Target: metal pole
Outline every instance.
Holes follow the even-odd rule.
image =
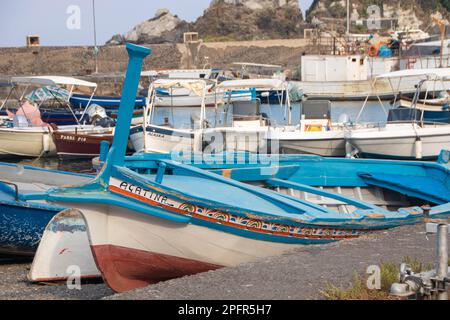
[[[350,0],[347,0],[347,22],[346,33],[348,37],[350,34]]]
[[[438,257],[437,276],[439,280],[443,280],[447,277],[448,271],[448,223],[442,223],[438,225],[437,235],[438,247]],[[443,290],[444,291],[438,291],[438,300],[448,300],[448,295],[447,291]]]
[[[94,37],[94,48],[95,66],[95,73],[98,73],[98,53],[97,40],[96,27],[96,23],[95,4],[95,0],[92,0],[93,15],[93,19]]]
[[[443,56],[444,42],[445,38],[446,28],[445,23],[441,28],[441,40],[440,57],[440,68],[444,67],[443,66]]]

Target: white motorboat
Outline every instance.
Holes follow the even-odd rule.
[[[0,157],[14,156],[27,157],[44,157],[56,155],[56,147],[53,141],[52,133],[55,128],[48,124],[42,121],[38,105],[30,98],[24,99],[26,93],[31,86],[69,86],[71,93],[76,86],[80,86],[92,88],[96,88],[97,84],[69,77],[51,76],[35,76],[30,77],[17,77],[11,78],[11,83],[26,86],[19,101],[26,101],[18,109],[15,113],[8,111],[7,112],[11,120],[3,119],[2,126],[0,126]],[[94,129],[94,125],[83,125],[79,123],[77,117],[73,115],[79,125],[58,126],[58,131],[62,132],[87,131]],[[45,98],[38,102],[40,106],[46,101]],[[4,102],[0,108],[6,107],[6,102]],[[70,111],[73,112],[68,103],[67,105]]]
[[[207,88],[206,80],[184,80],[172,81],[171,86],[178,88],[188,88],[201,98],[199,119],[189,128],[174,128],[168,124],[159,125],[155,124],[153,119],[154,109],[154,103],[156,96],[155,89],[159,87],[158,83],[154,82],[149,93],[149,102],[144,113],[144,125],[137,126],[131,129],[130,139],[136,152],[148,152],[169,153],[173,151],[203,151],[207,148],[212,151],[239,151],[258,152],[262,150],[267,151],[265,137],[269,127],[269,120],[260,111],[260,104],[256,96],[256,89],[262,89],[271,90],[275,88],[287,90],[287,85],[283,81],[274,79],[249,79],[247,80],[239,80],[225,81],[218,85],[216,90],[224,95],[223,102],[227,115],[231,108],[231,122],[226,119],[225,124],[212,126],[206,119],[206,103],[205,99]],[[251,92],[251,101],[246,96],[246,91]],[[237,93],[244,96],[240,98],[233,96]],[[287,105],[291,104],[288,99]]]
[[[346,133],[346,139],[349,144],[356,149],[357,153],[363,157],[382,158],[411,159],[433,159],[437,158],[441,151],[450,147],[450,124],[438,123],[427,123],[420,120],[423,119],[423,110],[413,110],[419,120],[412,120],[404,122],[397,122],[403,117],[395,115],[402,114],[411,114],[410,110],[406,109],[395,109],[390,111],[388,123],[384,126],[378,126],[371,128],[352,130]]]
[[[293,127],[270,128],[266,137],[272,148],[272,152],[277,152],[273,147],[278,145],[279,153],[290,153],[313,154],[330,157],[342,157],[346,155],[345,126],[341,124],[333,124],[331,121],[331,105],[330,101],[323,101],[317,100],[313,101],[303,101],[300,125]]]
[[[447,111],[441,110],[430,110],[430,105],[426,104],[428,93],[426,90],[425,99],[421,102],[419,98],[422,85],[427,82],[438,80],[443,83],[448,80],[450,73],[450,67],[440,69],[422,69],[397,71],[378,76],[374,81],[375,82],[379,79],[399,79],[411,77],[421,77],[416,93],[410,103],[388,111],[384,110],[387,115],[387,124],[376,124],[371,127],[354,129],[346,133],[346,141],[354,150],[351,154],[358,154],[364,157],[410,159],[433,159],[437,158],[441,150],[450,147],[450,124],[444,123],[447,116]],[[357,122],[366,107],[365,103],[357,116]],[[380,99],[380,105],[385,108]]]

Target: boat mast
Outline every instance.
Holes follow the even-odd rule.
[[[126,47],[129,57],[129,61],[122,92],[117,121],[117,125],[115,130],[112,147],[108,155],[107,168],[105,169],[103,178],[109,180],[111,167],[116,166],[114,165],[121,166],[125,163],[125,157],[128,140],[137,93],[143,61],[145,57],[151,54],[151,50],[145,47],[134,45],[127,42]]]
[[[95,4],[95,0],[92,0],[93,18],[93,22],[94,40],[94,48],[95,66],[95,72],[97,75],[98,71],[98,53],[97,38],[96,27],[96,23]]]
[[[440,30],[441,35],[440,40],[441,40],[440,57],[440,63],[439,67],[442,68],[443,66],[443,54],[444,44],[446,33],[446,25],[445,21],[436,17],[433,17],[434,22],[437,24]]]
[[[350,0],[347,0],[346,5],[347,9],[346,24],[346,35],[349,36],[350,34]]]

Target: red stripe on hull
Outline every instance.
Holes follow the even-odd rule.
[[[97,245],[92,247],[93,255],[98,267],[102,274],[105,281],[111,289],[117,292],[124,292],[130,290],[147,286],[162,281],[216,269],[221,268],[221,266],[203,262],[140,250],[111,245]]]

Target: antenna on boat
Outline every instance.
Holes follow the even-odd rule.
[[[92,0],[93,18],[94,39],[94,48],[95,66],[95,72],[97,75],[98,71],[98,53],[97,38],[96,27],[96,23],[95,4],[95,0]]]
[[[102,173],[103,180],[109,180],[110,173],[112,166],[120,166],[124,164],[129,134],[138,87],[144,58],[151,54],[151,49],[145,47],[127,43],[126,47],[129,57],[129,61],[123,87],[121,100],[120,102],[116,128],[114,134],[113,143],[109,153],[104,171]]]
[[[346,34],[348,38],[350,35],[350,0],[347,0],[346,5],[347,9],[346,16]]]

